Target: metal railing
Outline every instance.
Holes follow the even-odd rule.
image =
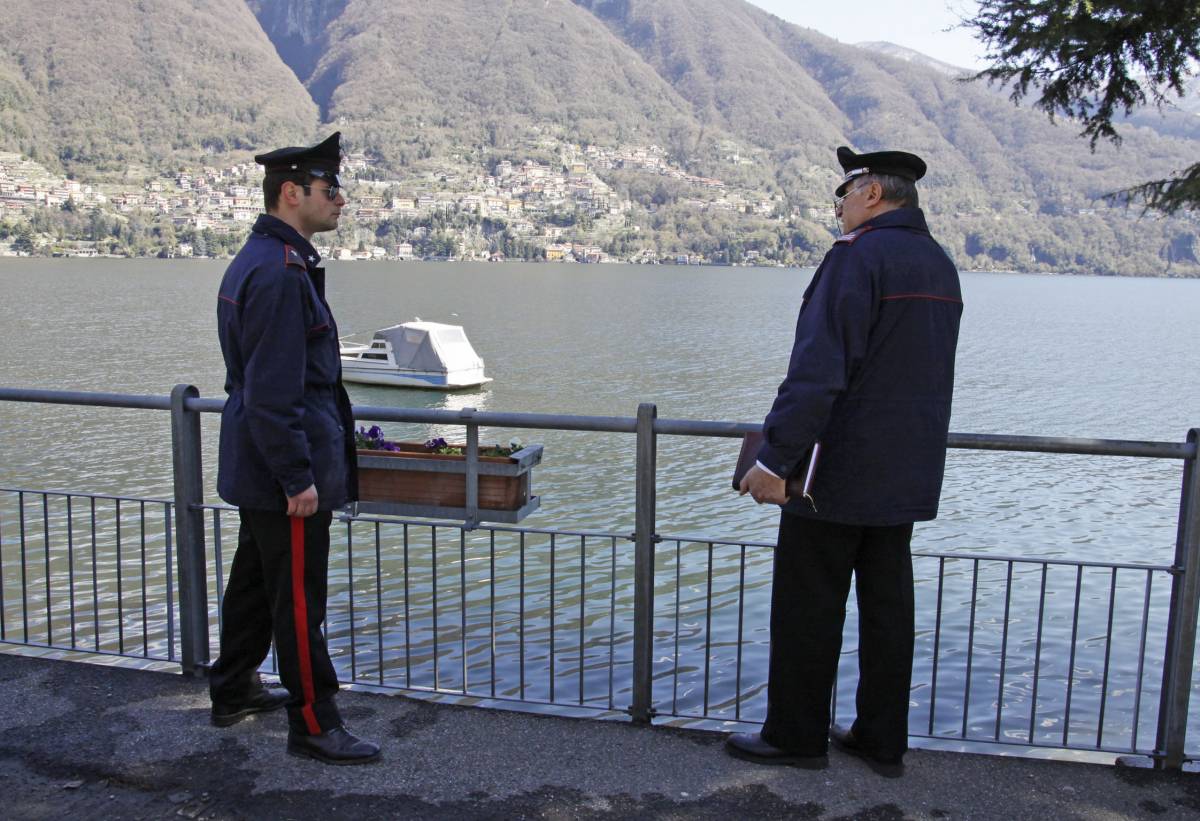
[[[660,718],[760,722],[765,711],[766,619],[772,544],[656,532],[656,463],[659,435],[738,437],[756,424],[657,419],[654,405],[641,405],[636,418],[356,407],[359,420],[463,425],[473,438],[480,426],[631,433],[637,438],[633,533],[550,529],[363,516],[338,518],[333,531],[345,533],[331,552],[327,636],[340,677],[358,684],[626,714],[641,724]],[[1175,556],[1170,566],[916,551],[917,640],[910,733],[917,737],[1150,756],[1159,767],[1177,768],[1196,754],[1187,747],[1200,574],[1200,472],[1196,471],[1198,430],[1179,443],[951,434],[953,448],[1178,459],[1184,462]],[[177,386],[170,398],[0,389],[0,400],[170,410],[175,499],[143,499],[66,491],[0,487],[0,641],[175,662],[191,675],[205,670],[215,646],[229,545],[227,506],[204,504],[199,414],[219,412],[224,401],[200,398],[191,386]],[[834,709],[852,703],[852,675],[840,677]],[[846,646],[854,646],[854,621],[848,618]]]

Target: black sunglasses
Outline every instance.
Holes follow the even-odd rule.
[[[329,188],[323,189],[328,200],[332,201],[336,199],[343,189],[339,177],[336,173],[331,173],[317,169],[313,169],[308,172],[309,176],[314,178],[323,180],[329,183]],[[308,193],[312,188],[311,184],[303,184],[302,186]]]
[[[326,198],[330,201],[336,200],[341,192],[341,187],[334,185],[332,185],[325,189],[317,189],[324,192]],[[314,187],[310,184],[302,184],[301,187],[309,194]]]

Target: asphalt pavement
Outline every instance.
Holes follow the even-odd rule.
[[[253,716],[228,729],[209,725],[206,682],[175,674],[0,653],[0,688],[6,707],[0,715],[0,817],[8,819],[338,819],[345,818],[722,819],[1067,819],[1200,818],[1200,774],[917,749],[908,753],[904,778],[883,779],[854,758],[832,750],[827,770],[816,771],[756,765],[732,759],[723,750],[724,733],[551,716],[449,704],[359,691],[342,692],[338,700],[350,729],[383,745],[383,760],[366,766],[333,767],[285,754],[286,720],[282,713]]]

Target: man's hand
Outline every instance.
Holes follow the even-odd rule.
[[[773,475],[754,464],[743,478],[738,489],[741,495],[749,493],[759,505],[763,503],[783,504],[788,500],[785,480]]]
[[[287,516],[292,517],[298,517],[303,518],[311,516],[317,511],[318,503],[318,494],[314,483],[298,494],[287,497]]]

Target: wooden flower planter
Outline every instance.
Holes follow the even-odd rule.
[[[430,453],[420,442],[397,442],[400,451],[358,450],[359,500],[358,510],[363,513],[457,519],[468,519],[466,479],[467,461],[464,455]],[[542,445],[530,445],[507,457],[478,456],[478,508],[474,520],[516,523],[540,506],[540,498],[531,494],[531,470],[542,461]]]

